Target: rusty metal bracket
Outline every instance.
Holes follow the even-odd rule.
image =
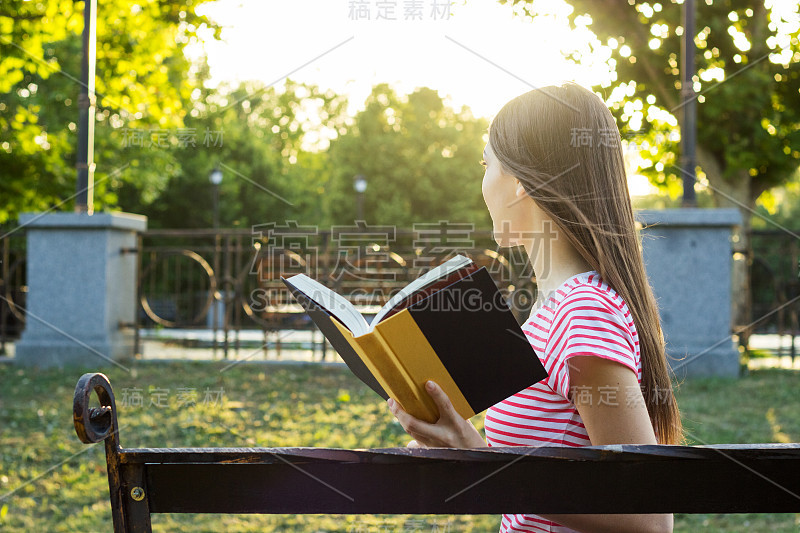
[[[76,432],[81,441],[88,444],[102,441],[109,438],[118,446],[116,410],[114,395],[109,380],[103,373],[87,373],[82,376],[76,386],[73,403],[73,419]],[[92,391],[96,393],[102,407],[96,408],[89,408],[89,402]]]
[[[120,457],[123,452],[119,442],[119,428],[114,394],[109,379],[103,373],[86,373],[79,380],[76,386],[73,402],[73,422],[77,434],[82,443],[93,444],[104,441],[105,447],[112,516],[115,533],[151,532],[150,515],[146,495],[141,499],[145,501],[134,509],[130,508],[130,494],[123,494],[123,490],[130,492],[120,467]],[[97,395],[101,407],[89,407],[91,396],[93,392]],[[139,466],[136,470],[137,481],[143,477],[144,464]]]

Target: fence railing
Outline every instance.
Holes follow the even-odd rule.
[[[752,249],[751,276],[751,322],[755,322],[754,326],[756,333],[773,333],[794,336],[800,335],[800,326],[798,322],[800,289],[800,241],[786,232],[776,231],[753,230],[751,234]],[[790,342],[793,357],[794,342]]]
[[[469,238],[449,235],[452,242],[443,242],[441,231],[435,244],[425,244],[418,231],[397,230],[393,227],[352,227],[319,232],[302,227],[265,227],[252,230],[151,230],[140,236],[139,299],[141,303],[137,328],[157,327],[212,330],[212,347],[221,348],[226,357],[230,348],[239,349],[239,332],[245,329],[263,330],[265,342],[271,334],[276,336],[276,349],[281,350],[277,332],[288,330],[317,331],[279,278],[302,273],[321,281],[348,299],[367,316],[374,312],[401,288],[455,253],[466,254],[491,273],[519,320],[526,317],[535,296],[535,281],[529,263],[521,250],[498,250],[489,231],[479,231],[469,228]],[[325,351],[325,344],[320,334],[318,345]]]
[[[439,223],[409,230],[385,226],[354,226],[322,231],[314,227],[263,225],[252,229],[150,230],[140,235],[137,250],[140,262],[138,286],[139,305],[135,324],[137,351],[140,347],[139,330],[151,328],[210,330],[211,345],[227,356],[231,349],[239,349],[241,330],[262,330],[265,352],[270,344],[281,350],[280,332],[288,330],[317,331],[279,279],[304,272],[350,299],[367,316],[379,308],[391,295],[418,276],[455,253],[462,253],[488,268],[520,321],[526,317],[536,293],[535,278],[522,248],[498,249],[489,230],[476,230],[469,225]],[[800,284],[798,269],[800,242],[784,232],[753,230],[751,239],[753,252],[751,266],[753,332],[799,336]],[[7,354],[7,343],[18,338],[24,326],[26,293],[25,234],[23,229],[0,237],[0,356]],[[321,357],[327,356],[321,334],[310,347],[323,349]]]
[[[7,343],[18,338],[24,326],[25,314],[25,298],[27,293],[26,270],[26,240],[24,231],[15,231],[0,227],[0,357],[8,354]]]

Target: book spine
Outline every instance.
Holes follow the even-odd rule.
[[[365,363],[373,368],[375,376],[391,397],[398,401],[405,411],[419,419],[433,423],[438,419],[439,415],[434,402],[422,386],[418,386],[412,379],[394,352],[378,331],[376,330],[353,339],[360,349],[359,354],[366,359]]]

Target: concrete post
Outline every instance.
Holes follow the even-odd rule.
[[[120,325],[135,322],[138,254],[126,251],[137,247],[137,233],[146,230],[146,216],[121,213],[98,213],[90,215],[83,213],[27,213],[20,216],[20,223],[27,230],[27,272],[28,288],[25,330],[16,346],[15,359],[19,364],[45,367],[71,364],[95,367],[133,356],[133,330]]]
[[[731,336],[732,330],[732,254],[731,237],[733,227],[741,224],[741,215],[737,209],[709,209],[688,208],[664,210],[642,210],[637,213],[637,218],[645,227],[642,232],[644,258],[649,278],[657,299],[670,363],[678,378],[690,376],[737,376],[739,372],[739,352]]]

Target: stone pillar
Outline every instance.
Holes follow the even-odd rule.
[[[21,339],[16,345],[15,358],[20,365],[50,366],[79,365],[93,367],[107,366],[115,361],[133,356],[133,329],[121,325],[135,322],[138,255],[127,250],[137,248],[137,233],[146,230],[146,216],[121,213],[99,213],[91,215],[83,213],[27,213],[20,216],[20,224],[27,230],[27,276],[26,323]]]
[[[737,209],[709,209],[687,208],[664,210],[642,210],[637,213],[637,218],[645,227],[642,232],[643,252],[648,275],[657,299],[670,363],[678,378],[690,376],[738,376],[740,367],[739,352],[732,338],[732,250],[731,237],[733,227],[741,224],[741,215]]]

